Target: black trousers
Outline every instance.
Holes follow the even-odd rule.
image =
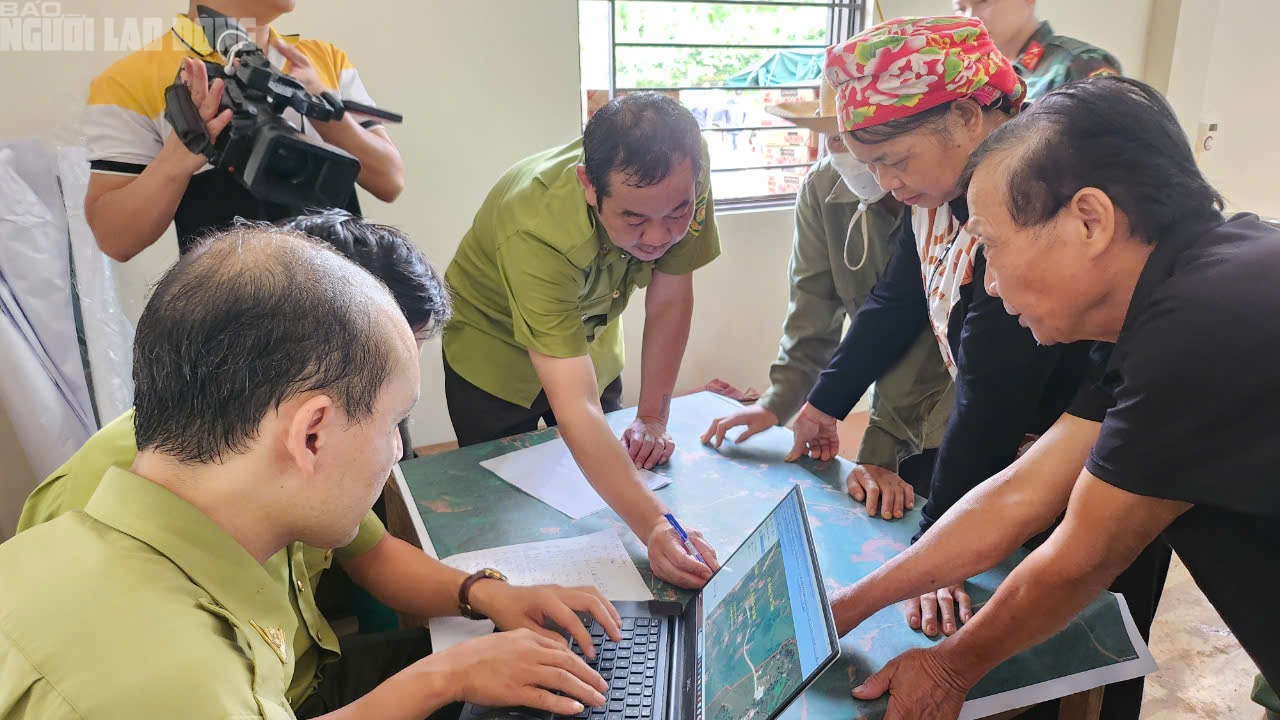
[[[932,475],[938,451],[934,448],[925,450],[904,460],[899,463],[898,474],[903,480],[910,484],[917,495],[928,497],[930,493]]]
[[[340,639],[341,658],[322,667],[320,682],[315,691],[294,712],[299,719],[313,718],[342,708],[374,690],[382,682],[431,653],[430,636],[425,628],[413,628],[380,633],[350,635]],[[445,706],[430,716],[431,720],[452,720],[459,716],[463,705],[456,703]]]
[[[495,396],[468,382],[455,372],[442,353],[446,398],[451,422],[461,447],[529,432],[537,429],[539,420],[544,420],[549,428],[556,426],[557,422],[544,390],[539,393],[531,407],[525,408]],[[622,381],[620,376],[605,387],[599,399],[605,413],[621,409]]]

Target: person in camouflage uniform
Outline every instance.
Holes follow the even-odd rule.
[[[1035,0],[952,0],[956,13],[979,18],[983,22],[1000,52],[1013,61],[1015,69],[1027,84],[1027,99],[1031,101],[1068,82],[1095,76],[1123,74],[1119,61],[1107,51],[1081,40],[1056,34],[1048,22],[1039,20],[1035,12]]]

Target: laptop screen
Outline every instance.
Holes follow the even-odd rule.
[[[835,656],[837,641],[829,624],[825,598],[809,538],[798,488],[792,490],[706,585],[701,594],[701,626],[698,649],[701,680],[698,717],[707,720],[766,720],[796,693],[811,675]]]

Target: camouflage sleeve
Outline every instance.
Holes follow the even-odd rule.
[[[1101,49],[1078,54],[1074,56],[1068,68],[1066,82],[1092,77],[1123,74],[1119,61],[1113,56]]]

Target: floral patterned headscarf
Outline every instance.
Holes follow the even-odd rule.
[[[901,18],[882,23],[842,44],[828,48],[825,74],[836,90],[837,117],[842,131],[858,130],[917,113],[950,101],[970,97],[986,106],[1005,94],[1017,110],[1025,98],[1025,84],[1016,74],[1011,63],[995,47],[980,19],[957,16]]]

